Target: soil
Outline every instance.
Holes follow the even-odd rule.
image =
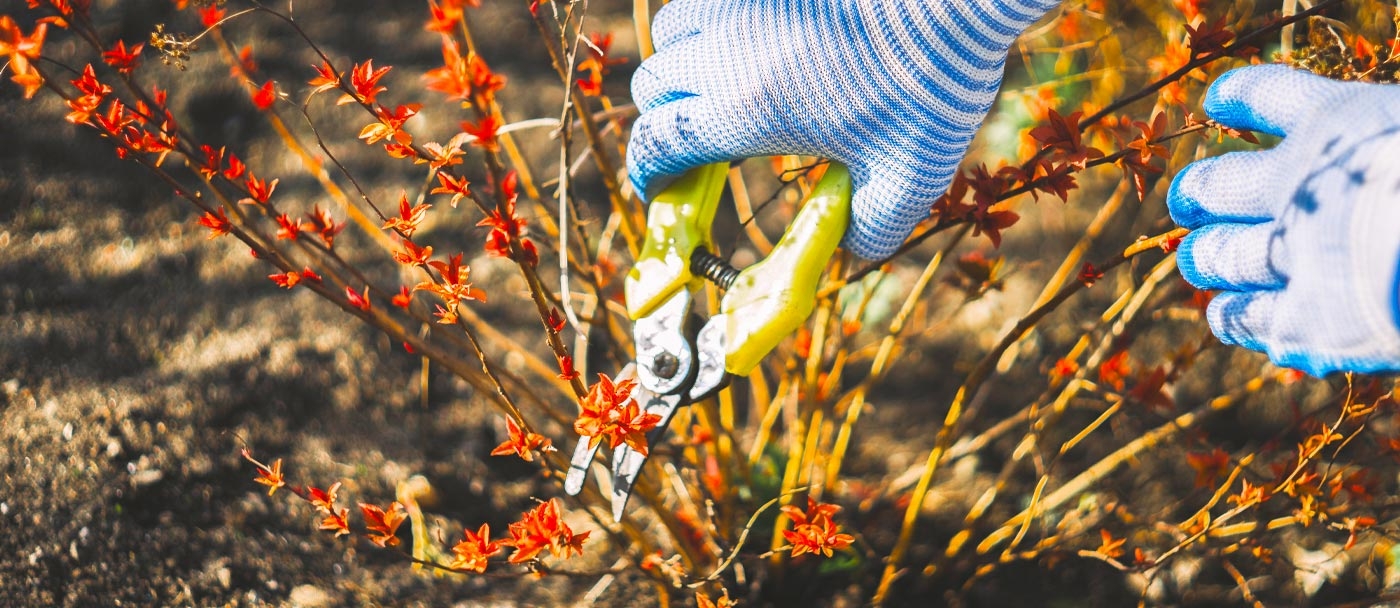
[[[487,455],[504,437],[499,417],[469,386],[438,369],[423,377],[420,359],[304,290],[279,290],[265,278],[269,270],[232,239],[207,240],[187,205],[133,164],[120,161],[87,130],[64,123],[59,103],[22,101],[8,81],[0,91],[0,369],[0,606],[457,606],[654,605],[651,583],[633,569],[612,578],[505,574],[474,577],[426,577],[392,554],[319,531],[308,505],[280,494],[269,499],[238,452],[245,445],[261,459],[283,458],[288,478],[323,487],[339,479],[349,500],[386,503],[409,476],[424,475],[437,491],[431,511],[447,530],[485,522],[499,532],[533,499],[560,495],[530,464]],[[1029,302],[1050,268],[1037,259],[1062,255],[1092,208],[1026,216],[1037,232],[1011,236],[1002,251],[1019,263],[1005,290],[960,309],[950,325],[921,324],[919,339],[876,392],[845,472],[856,486],[897,483],[920,465],[956,381]],[[389,90],[413,90],[418,75],[439,60],[437,42],[422,31],[423,6],[402,10],[386,2],[314,0],[295,3],[299,23],[335,57],[393,65]],[[294,176],[297,167],[206,49],[185,70],[148,66],[181,105],[174,110],[200,136],[237,145],[250,165]],[[1124,575],[1095,560],[1072,560],[1054,569],[1034,562],[1007,567],[959,597],[971,605],[1126,605],[1142,594]],[[475,16],[482,54],[510,78],[509,120],[558,116],[559,88],[522,7],[490,2]],[[923,531],[908,563],[928,562],[1001,466],[992,455],[955,468],[939,483]],[[1176,454],[1152,458],[1092,498],[1100,501],[1133,494],[1167,521],[1203,501]],[[506,266],[485,256],[470,260],[478,285],[507,302],[484,313],[508,331],[533,332],[538,325]],[[1213,605],[1240,602],[1234,582],[1215,567],[1177,572],[1159,584],[1163,604]],[[268,70],[301,69],[316,62],[284,27],[263,18],[240,30],[236,44],[249,44]],[[191,17],[173,15],[168,2],[121,3],[107,0],[93,10],[118,15],[109,37],[140,41],[156,21],[194,27]],[[1208,352],[1203,375],[1177,388],[1178,403],[1219,394],[1242,369],[1259,369],[1258,357],[1217,348]],[[821,576],[811,570],[804,598],[747,596],[750,604],[858,605],[870,590],[868,580]],[[892,500],[868,505],[848,496],[850,522],[882,556],[892,544],[900,509]],[[354,142],[337,149],[383,200],[414,178],[383,162],[381,153]],[[1013,371],[988,395],[978,425],[983,428],[1033,398],[1042,369]],[[1111,290],[1087,296],[1027,349],[1061,348],[1111,300]],[[593,1],[589,30],[617,32],[616,52],[635,58],[625,3]],[[480,252],[482,233],[466,218],[434,225],[435,238]],[[601,537],[575,569],[605,571],[619,555]],[[1085,459],[1102,455],[1158,418],[1115,427],[1103,446],[1089,445]],[[1314,403],[1331,388],[1319,383],[1258,397]],[[1279,599],[1309,601],[1292,587],[1291,572],[1263,569]],[[314,181],[290,176],[279,185],[279,195],[306,198],[316,191]],[[1160,233],[1165,217],[1158,206],[1123,231]],[[925,606],[945,590],[914,585],[898,603]],[[526,150],[549,175],[551,142],[541,133]],[[622,99],[633,64],[617,66],[608,86]],[[1367,597],[1354,582],[1338,586],[1332,598]],[[1226,441],[1247,442],[1270,433],[1225,431]],[[899,266],[895,276],[908,284],[919,266]],[[1163,331],[1201,332],[1199,319]],[[1173,343],[1165,337],[1145,347],[1165,354]],[[5,0],[0,13],[22,13],[23,3]],[[426,127],[458,118],[425,116]],[[987,450],[1005,455],[1011,444]]]

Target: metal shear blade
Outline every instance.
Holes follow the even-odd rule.
[[[638,361],[623,368],[617,379],[636,377],[638,381],[632,395],[647,413],[659,416],[661,421],[647,434],[647,446],[657,446],[664,437],[670,422],[680,407],[709,396],[728,379],[724,369],[724,352],[725,320],[723,315],[712,317],[692,338],[685,331],[691,304],[691,292],[682,289],[651,314],[634,323],[634,340],[637,346]],[[625,443],[614,449],[611,471],[613,516],[620,521],[633,488],[647,457]],[[572,495],[580,492],[599,444],[591,445],[587,438],[582,438],[575,449],[565,483],[565,491]]]

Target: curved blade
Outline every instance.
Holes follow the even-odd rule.
[[[581,437],[576,445],[565,480],[564,487],[567,494],[573,496],[580,493],[586,480],[588,470],[601,443],[590,446],[589,438]]]
[[[566,493],[571,496],[576,495],[581,491],[586,480],[588,470],[596,453],[601,446],[601,442],[591,445],[588,437],[580,437],[575,447],[566,476],[564,485]],[[636,377],[636,364],[630,363],[615,376],[618,382]]]
[[[615,449],[612,465],[612,508],[615,521],[620,521],[636,480],[648,457],[623,443]],[[657,396],[645,391],[635,396],[640,400],[646,396],[643,407],[644,412],[660,416],[661,420],[647,435],[647,443],[649,449],[658,444],[667,431],[668,425],[683,402],[683,395],[669,395]]]

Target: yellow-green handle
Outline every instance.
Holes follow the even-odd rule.
[[[717,163],[693,169],[659,194],[649,205],[645,240],[634,265],[624,282],[624,293],[630,318],[635,320],[652,313],[659,305],[695,279],[690,270],[690,261],[695,248],[703,246],[712,251],[711,227],[728,171],[728,163]]]
[[[833,162],[813,189],[802,209],[766,258],[742,271],[721,301],[721,311],[727,316],[726,355],[725,368],[731,374],[746,376],[784,338],[803,324],[814,308],[818,281],[845,233],[850,221],[852,185],[849,172],[844,165]]]

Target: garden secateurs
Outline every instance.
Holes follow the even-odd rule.
[[[616,378],[636,378],[632,395],[644,412],[660,416],[660,421],[646,436],[648,446],[658,445],[678,408],[714,394],[733,375],[746,376],[781,340],[802,324],[814,309],[817,282],[850,223],[851,178],[846,167],[832,162],[812,191],[799,213],[766,258],[739,272],[712,253],[711,227],[728,171],[727,162],[695,168],[655,197],[648,210],[645,242],[623,286],[629,315],[632,319],[636,358]],[[620,521],[636,480],[647,457],[624,443],[614,448],[611,466],[611,496],[614,519]],[[584,436],[576,446],[565,482],[565,491],[572,496],[581,491],[599,444]],[[700,324],[691,314],[692,298],[707,278],[724,290],[719,312]]]

